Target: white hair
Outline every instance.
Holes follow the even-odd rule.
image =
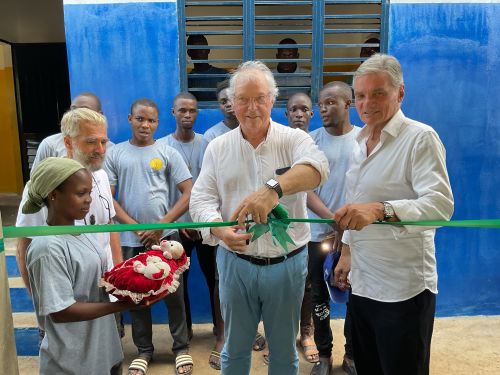
[[[104,115],[102,114],[87,108],[77,108],[68,111],[64,114],[61,123],[61,130],[63,135],[71,138],[72,139],[76,138],[80,133],[80,128],[81,124],[85,122],[93,124],[95,126],[103,126],[107,129],[107,121]]]
[[[241,64],[239,66],[230,77],[229,85],[228,90],[228,96],[233,99],[235,94],[234,90],[236,81],[244,77],[248,80],[251,80],[255,77],[249,73],[249,71],[255,70],[259,71],[263,73],[267,83],[269,90],[269,94],[275,99],[278,95],[279,90],[278,89],[273,74],[269,68],[265,64],[260,61],[254,60],[256,61],[248,61]]]
[[[393,56],[385,54],[374,54],[360,65],[354,74],[354,86],[357,77],[369,74],[382,73],[386,73],[389,75],[391,84],[393,87],[398,88],[404,84],[403,75],[402,71],[401,66],[398,60]]]

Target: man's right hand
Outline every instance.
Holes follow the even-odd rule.
[[[230,227],[216,227],[211,229],[212,234],[217,237],[221,240],[232,250],[241,251],[245,251],[248,243],[252,237],[252,233],[239,233],[237,231],[246,230],[244,226],[235,225]]]

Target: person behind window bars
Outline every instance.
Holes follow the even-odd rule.
[[[223,81],[226,77],[189,77],[190,75],[197,74],[205,74],[209,75],[216,74],[228,74],[227,70],[213,66],[207,62],[195,62],[198,60],[207,60],[211,49],[205,48],[203,49],[188,49],[187,53],[193,62],[194,68],[188,73],[188,90],[200,101],[213,101],[217,100],[215,92],[218,82]],[[208,45],[208,41],[204,35],[190,35],[187,40],[187,45],[206,46]],[[196,88],[206,88],[213,89],[210,91],[197,91]]]
[[[205,243],[219,246],[217,253],[220,298],[226,341],[221,355],[223,375],[233,374],[244,375],[250,372],[252,346],[258,324],[262,317],[270,350],[269,373],[275,375],[297,375],[299,362],[295,342],[298,331],[301,305],[307,271],[307,253],[304,249],[310,238],[309,225],[295,222],[287,231],[294,244],[288,244],[286,250],[274,241],[269,232],[251,242],[251,233],[246,233],[245,220],[251,219],[258,224],[266,223],[268,214],[279,202],[287,208],[291,217],[306,217],[306,191],[313,189],[325,181],[329,173],[328,164],[324,155],[305,132],[273,122],[270,116],[278,91],[272,72],[260,61],[249,61],[240,65],[230,79],[229,95],[233,102],[233,108],[240,124],[238,128],[216,138],[207,146],[201,171],[192,191],[190,209],[193,220],[197,222],[231,220],[238,220],[238,224],[230,227],[203,228],[201,232]]]
[[[275,78],[276,82],[279,87],[279,91],[278,100],[287,100],[293,93],[302,92],[310,96],[311,76],[292,76],[296,73],[305,73],[310,74],[311,72],[298,66],[297,62],[282,61],[277,64],[276,69],[273,70],[273,73],[291,74],[288,76],[282,76],[276,75]],[[300,56],[297,48],[283,47],[285,48],[278,48],[276,56],[277,59],[298,59]],[[285,38],[278,43],[281,45],[296,45],[297,43],[293,38]]]

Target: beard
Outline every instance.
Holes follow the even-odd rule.
[[[102,154],[95,152],[88,154],[83,153],[76,145],[73,145],[74,160],[80,162],[85,168],[91,172],[94,172],[102,168],[102,165],[104,161],[104,154]]]

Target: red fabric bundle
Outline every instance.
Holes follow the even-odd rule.
[[[161,246],[153,246],[153,249],[140,254],[117,265],[111,270],[105,273],[100,286],[104,286],[107,292],[113,295],[120,300],[130,300],[137,304],[142,301],[146,301],[154,299],[161,295],[165,296],[176,291],[179,285],[179,277],[183,272],[189,268],[189,258],[187,257],[181,244],[175,241],[162,241]]]

